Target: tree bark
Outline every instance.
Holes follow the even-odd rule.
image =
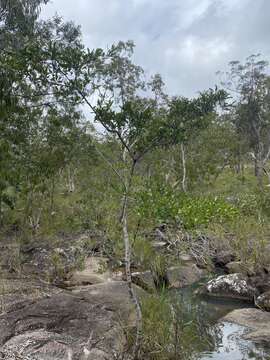
[[[133,360],[140,360],[140,353],[142,334],[142,316],[141,307],[134,289],[133,287],[131,273],[131,251],[129,238],[128,225],[128,199],[131,189],[132,185],[132,181],[136,163],[134,160],[129,173],[127,177],[126,175],[124,180],[125,186],[125,193],[123,199],[122,216],[122,227],[123,237],[125,249],[125,268],[126,280],[128,287],[130,297],[135,306],[136,310],[136,335],[135,344],[133,350]],[[125,154],[123,158],[125,162]]]
[[[256,168],[256,175],[258,183],[259,189],[262,190],[263,190],[263,170],[264,166],[263,151],[263,145],[264,144],[260,143],[258,144],[258,148],[255,154]]]
[[[183,172],[182,179],[182,190],[185,192],[187,192],[186,179],[186,158],[184,145],[185,144],[181,143],[181,151],[182,167]]]
[[[131,255],[130,244],[129,237],[127,221],[127,195],[124,199],[125,203],[123,213],[122,228],[123,232],[123,236],[125,248],[125,265],[126,279],[130,296],[133,303],[134,303],[136,310],[136,336],[135,343],[133,351],[133,359],[136,360],[140,358],[139,356],[140,352],[142,333],[142,316],[141,307],[136,294],[133,287],[131,273],[131,261],[130,263]]]

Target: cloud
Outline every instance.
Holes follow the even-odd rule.
[[[242,60],[253,52],[260,52],[266,57],[270,57],[270,24],[269,20],[270,0],[143,0],[75,0],[54,0],[45,7],[42,13],[43,18],[53,16],[56,12],[67,20],[72,20],[76,23],[81,25],[86,45],[92,48],[109,46],[115,41],[132,39],[136,42],[135,61],[144,67],[148,73],[161,73],[166,83],[169,93],[190,96],[203,89],[214,86],[218,81],[215,75],[216,71],[225,69],[228,62],[235,59]]]

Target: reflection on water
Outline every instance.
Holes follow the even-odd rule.
[[[196,335],[191,339],[193,350],[188,358],[202,360],[246,360],[250,359],[261,360],[270,360],[270,345],[268,349],[258,346],[251,342],[243,339],[242,336],[248,329],[235,324],[225,323],[221,323],[220,319],[232,310],[247,307],[246,303],[239,301],[234,301],[205,298],[195,294],[195,290],[199,285],[195,285],[172,293],[171,297],[174,308],[180,322],[187,324],[186,328],[192,324],[192,333]]]
[[[250,359],[265,360],[270,358],[270,351],[267,355],[267,350],[262,348],[256,348],[256,346],[250,342],[242,339],[241,336],[245,333],[246,329],[236,324],[224,323],[219,325],[221,332],[221,341],[218,345],[215,350],[209,352],[203,352],[199,357],[200,360],[245,360]]]

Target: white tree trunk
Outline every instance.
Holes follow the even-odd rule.
[[[187,191],[186,180],[186,158],[184,145],[185,144],[181,143],[181,151],[182,167],[183,172],[182,179],[182,189],[185,193]]]
[[[126,279],[131,300],[134,304],[136,309],[136,336],[135,343],[133,351],[133,359],[135,360],[140,359],[139,355],[140,351],[142,334],[142,316],[141,307],[134,289],[133,287],[131,273],[131,251],[129,238],[128,227],[128,200],[130,193],[132,185],[132,181],[136,163],[133,162],[129,171],[129,173],[125,173],[123,181],[125,185],[125,193],[123,198],[122,217],[122,227],[123,237],[125,249],[125,267]],[[123,161],[126,163],[126,167],[129,168],[126,158],[126,152],[124,149],[123,156]]]
[[[141,307],[134,289],[133,287],[131,273],[131,252],[129,238],[127,220],[127,204],[128,202],[127,195],[125,195],[124,200],[123,214],[122,223],[123,237],[125,248],[125,267],[126,279],[131,299],[135,306],[136,310],[136,336],[135,343],[133,351],[133,359],[139,359],[140,348],[141,344],[142,332],[142,316]]]
[[[73,172],[70,167],[68,167],[67,172],[67,186],[68,192],[73,193],[75,190],[75,173],[74,169]]]

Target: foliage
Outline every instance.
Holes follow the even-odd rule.
[[[185,195],[176,192],[169,187],[162,186],[162,187],[149,188],[149,190],[141,192],[138,208],[139,217],[146,218],[155,219],[156,223],[159,223],[171,221],[181,222],[181,223],[185,229],[192,229],[207,225],[212,222],[222,223],[231,221],[238,217],[239,211],[236,207],[221,198],[215,197],[197,197]]]
[[[233,220],[238,218],[239,213],[238,209],[234,206],[228,203],[221,198],[213,198],[202,197],[198,198],[186,198],[181,205],[178,213],[183,222],[185,229],[191,229],[195,228],[199,226],[207,226],[210,222],[217,223],[221,223],[230,222]]]
[[[245,136],[252,151],[252,155],[255,161],[255,174],[258,178],[259,185],[262,189],[262,171],[270,155],[270,145],[269,141],[270,123],[269,92],[270,83],[267,69],[269,64],[267,60],[262,60],[260,54],[253,54],[247,58],[243,65],[238,61],[232,61],[230,64],[230,70],[227,76],[227,82],[223,83],[232,93],[237,94],[236,100],[233,105],[234,111],[233,121],[235,125],[237,133],[241,136]]]
[[[56,234],[75,233],[86,231],[101,234],[100,250],[111,257],[113,264],[119,265],[131,255],[132,264],[142,269],[151,270],[159,279],[164,276],[169,262],[165,254],[155,252],[148,236],[156,226],[165,223],[184,232],[204,231],[208,235],[213,235],[214,248],[231,249],[239,259],[251,267],[267,266],[270,262],[266,251],[269,241],[270,195],[262,172],[269,177],[269,138],[270,124],[268,63],[254,54],[243,64],[232,61],[224,89],[205,90],[193,98],[167,95],[161,75],[157,74],[147,78],[143,68],[133,62],[135,44],[131,41],[120,41],[107,49],[87,49],[82,42],[80,27],[56,17],[45,21],[39,20],[40,7],[48,0],[0,1],[0,224],[2,237],[28,242],[45,238],[49,242]],[[199,339],[198,312],[190,314],[182,303],[177,304],[165,294],[148,297],[143,304],[143,350],[149,359],[174,359],[179,351],[188,358],[195,353],[189,346],[190,338]],[[55,278],[65,276],[64,262],[56,252],[51,259]],[[16,250],[10,262],[10,270],[21,271],[21,252]],[[253,161],[257,176],[260,169],[260,190],[259,192],[252,171]],[[179,185],[184,175],[188,178],[188,187],[180,191]],[[92,114],[90,118],[82,113],[82,105],[87,105]],[[123,228],[131,246],[123,244]],[[237,92],[230,100],[227,92]],[[81,265],[83,259],[79,257],[77,266]]]

